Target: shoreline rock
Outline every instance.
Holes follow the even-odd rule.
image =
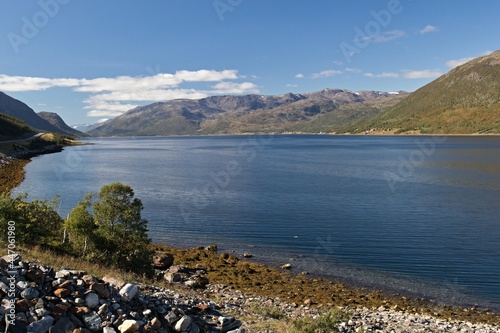
[[[217,284],[207,284],[205,288],[176,290],[150,285],[129,283],[114,285],[111,281],[119,281],[108,276],[102,279],[88,275],[84,271],[62,268],[57,271],[48,266],[31,262],[24,262],[18,257],[14,267],[8,267],[4,261],[0,276],[3,286],[0,312],[1,320],[0,329],[13,332],[60,333],[70,332],[77,333],[113,333],[156,332],[160,333],[179,332],[195,333],[216,332],[265,332],[254,328],[252,323],[237,318],[246,318],[250,315],[263,321],[276,320],[254,312],[256,306],[267,306],[282,314],[283,320],[293,320],[299,318],[316,318],[324,313],[325,309],[313,307],[314,299],[307,299],[300,305],[289,303],[281,299],[244,293],[229,286]],[[339,332],[427,332],[498,332],[500,326],[464,321],[444,320],[425,314],[403,312],[396,307],[388,308],[381,306],[375,309],[351,306],[338,309],[349,318],[340,322],[337,328]],[[15,316],[11,322],[9,309],[10,299],[15,301]],[[10,276],[15,276],[14,295],[10,294]]]

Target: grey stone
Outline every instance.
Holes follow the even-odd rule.
[[[60,318],[59,318],[55,324],[49,329],[49,333],[72,333],[75,328],[74,324],[73,323],[68,317],[64,316]]]
[[[35,288],[29,287],[27,288],[21,292],[21,297],[26,298],[24,299],[31,300],[36,298],[39,296],[39,292]]]
[[[174,272],[168,272],[166,273],[165,273],[164,277],[167,282],[172,284],[173,283],[181,282],[182,278],[182,276],[180,273]]]
[[[27,330],[28,333],[46,333],[52,325],[54,321],[54,318],[50,316],[46,316],[41,319],[42,320],[35,321],[28,325]]]
[[[164,318],[169,324],[173,326],[173,324],[179,320],[179,317],[172,311],[170,311]]]
[[[137,285],[131,284],[127,284],[121,288],[119,292],[119,294],[121,297],[123,301],[129,302],[138,294],[139,290]]]
[[[5,282],[0,281],[0,290],[2,290],[6,295],[9,291],[9,286],[6,285],[8,284],[3,283]]]
[[[71,272],[65,269],[61,269],[63,270],[58,271],[55,273],[55,277],[56,279],[69,277],[71,273],[69,273]]]
[[[85,300],[82,298],[78,297],[74,299],[74,304],[80,306],[84,305],[85,304]]]
[[[98,314],[96,312],[92,311],[92,312],[88,314],[83,316],[83,320],[85,325],[90,331],[95,332],[99,331],[102,327],[102,320]]]
[[[38,317],[43,317],[51,313],[50,312],[50,311],[44,308],[38,308],[40,309],[36,309],[35,312]]]
[[[103,329],[103,333],[116,333],[116,330],[112,327],[104,327]]]
[[[94,309],[99,305],[99,296],[95,293],[89,293],[86,297],[85,299],[86,303],[89,308]]]
[[[187,331],[190,327],[192,323],[192,321],[191,317],[188,316],[184,316],[180,319],[179,319],[175,325],[174,329],[178,332],[182,332]]]
[[[28,288],[29,284],[27,281],[18,281],[16,284],[16,285],[19,289],[24,290],[27,288]]]

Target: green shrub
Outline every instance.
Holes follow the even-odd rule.
[[[14,221],[15,225],[15,239],[17,244],[24,245],[52,245],[60,241],[59,235],[63,221],[57,212],[57,207],[60,200],[54,199],[52,201],[35,199],[30,202],[25,201],[27,194],[19,195],[13,199],[6,193],[0,195],[0,231],[3,235],[7,235],[8,221]]]

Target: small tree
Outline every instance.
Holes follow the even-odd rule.
[[[94,222],[94,218],[90,212],[92,204],[91,199],[92,201],[93,194],[91,193],[86,195],[82,201],[72,210],[64,224],[65,229],[67,232],[67,237],[76,253],[81,254],[85,256],[89,255],[94,247],[94,232],[97,227]]]
[[[146,246],[151,243],[147,235],[147,221],[140,216],[144,206],[139,198],[134,198],[134,191],[130,186],[119,183],[112,183],[101,188],[96,201],[92,203],[92,194],[87,195],[83,201],[72,210],[65,224],[67,228],[74,249],[78,254],[80,249],[86,248],[87,256],[98,260],[104,263],[139,273],[152,274],[151,261],[152,253]],[[85,238],[88,242],[85,247]]]

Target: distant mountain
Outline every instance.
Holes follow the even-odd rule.
[[[42,111],[44,112],[38,112],[37,114],[42,118],[57,128],[60,133],[75,137],[81,137],[88,136],[88,135],[68,126],[63,120],[57,113],[48,112]]]
[[[4,114],[21,120],[34,129],[39,131],[50,132],[55,132],[72,136],[72,132],[66,131],[63,126],[59,127],[61,121],[65,125],[62,120],[57,121],[53,124],[40,116],[34,110],[24,103],[0,91],[0,114]]]
[[[366,91],[356,92],[340,89],[327,89],[317,92],[302,94],[287,94],[276,96],[248,95],[240,96],[216,96],[195,100],[181,99],[158,103],[136,108],[107,122],[101,126],[88,133],[92,135],[115,136],[221,134],[262,133],[266,132],[281,133],[293,131],[302,131],[308,128],[307,124],[311,124],[312,128],[322,128],[322,131],[334,132],[339,129],[350,124],[361,117],[373,116],[394,105],[406,96],[406,92],[393,93]],[[313,124],[321,118],[324,120],[320,126]]]
[[[108,120],[107,120],[92,124],[81,124],[73,125],[69,126],[76,130],[84,133],[88,133],[88,132],[101,126]]]
[[[486,56],[477,58],[459,66],[413,93],[389,110],[368,121],[361,121],[351,127],[353,131],[359,130],[393,128],[399,132],[464,134],[481,133],[500,133],[500,50]]]
[[[23,121],[13,117],[4,114],[0,114],[0,142],[3,140],[11,140],[19,138],[25,138],[33,136],[36,132]]]

